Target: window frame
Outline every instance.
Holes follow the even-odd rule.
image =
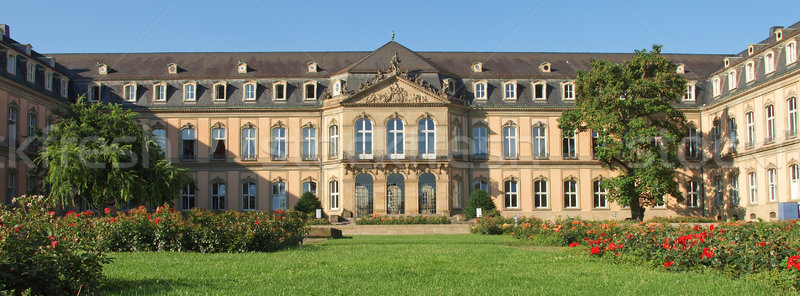
[[[123,85],[123,100],[127,102],[136,102],[137,100],[137,83],[133,82],[128,82]]]
[[[775,56],[774,52],[770,51],[764,54],[764,67],[765,75],[773,73],[775,70]]]
[[[777,195],[777,170],[774,168],[770,168],[768,169],[767,170],[767,179],[768,197],[768,201],[771,202],[775,202],[778,200]]]
[[[288,132],[286,127],[282,126],[273,126],[271,130],[271,145],[270,154],[272,160],[287,160],[288,158],[287,146]]]
[[[578,133],[574,132],[572,138],[562,134],[562,159],[579,159],[577,147],[578,143],[577,141],[578,137]],[[567,148],[571,146],[571,149]]]
[[[157,126],[151,129],[151,134],[155,143],[161,148],[164,155],[167,155],[167,133],[166,128],[165,128],[161,126]],[[163,138],[161,135],[157,135],[156,131],[163,131]]]
[[[317,81],[307,81],[303,83],[303,100],[306,101],[316,101],[318,98],[318,85]],[[313,91],[309,92],[309,87],[313,87]]]
[[[593,208],[598,209],[608,209],[608,202],[607,197],[608,193],[608,189],[602,185],[602,179],[598,179],[593,181]]]
[[[533,181],[534,205],[534,209],[549,209],[549,188],[548,181],[544,179],[538,179]]]
[[[183,91],[182,95],[183,101],[188,102],[193,102],[197,101],[196,95],[197,93],[197,83],[192,81],[193,82],[187,82],[183,84],[182,91]],[[191,90],[186,89],[191,86]]]
[[[26,78],[27,82],[34,84],[35,84],[36,80],[37,64],[31,61],[26,62]]]
[[[419,120],[418,125],[417,134],[418,132],[418,156],[423,159],[436,159],[437,142],[436,137],[437,133],[436,129],[437,123],[431,118],[423,118]],[[429,124],[422,124],[427,123]]]
[[[302,160],[317,160],[318,156],[317,149],[317,137],[318,131],[315,126],[306,126],[301,129],[302,135],[302,148],[301,154]]]
[[[746,83],[754,82],[755,78],[755,65],[753,61],[747,61],[745,65],[745,77]]]
[[[772,143],[775,141],[775,109],[773,104],[770,104],[765,107],[765,120],[766,124],[765,128],[766,133],[765,138],[765,144]]]
[[[339,185],[337,180],[332,180],[330,181],[329,182],[329,206],[330,210],[339,210]]]
[[[791,65],[797,62],[797,46],[796,42],[793,40],[788,42],[787,42],[785,46],[786,58],[786,66]]]
[[[696,83],[694,82],[688,82],[687,85],[687,89],[683,97],[683,101],[687,101],[691,102],[696,101]]]
[[[215,82],[212,87],[212,92],[213,94],[212,101],[221,102],[227,101],[227,82],[223,81],[218,81],[220,82]],[[219,87],[221,87],[221,93],[219,88]],[[220,97],[220,93],[222,94]]]
[[[225,182],[220,180],[215,180],[211,182],[210,199],[210,206],[212,210],[223,210],[227,209],[226,203],[227,201],[227,187]]]
[[[564,204],[563,205],[564,209],[576,209],[580,208],[579,204],[578,193],[578,183],[577,179],[571,178],[563,181]]]
[[[700,191],[699,182],[693,180],[688,181],[686,186],[687,190],[687,208],[700,208]]]
[[[800,183],[800,165],[793,163],[794,164],[790,164],[788,169],[789,173],[789,183],[791,187],[798,186],[794,184]],[[789,200],[798,200],[791,193],[791,189],[789,197],[790,196]]]
[[[480,125],[474,125],[472,128],[473,141],[472,150],[472,158],[477,159],[484,160],[489,159],[489,147],[488,143],[489,139],[489,127],[484,125]],[[483,129],[483,135],[476,135],[476,131]]]
[[[755,143],[755,120],[754,113],[753,111],[749,111],[745,113],[747,132],[747,141],[746,145],[748,149],[754,147]]]
[[[211,140],[211,155],[210,159],[215,161],[226,160],[227,158],[228,143],[227,142],[227,130],[224,126],[218,125],[210,128]],[[223,151],[221,155],[215,152],[219,149],[219,145],[222,145]]]
[[[512,101],[516,101],[518,96],[517,91],[517,82],[516,80],[512,80],[510,81],[506,81],[502,83],[503,87],[503,100]]]
[[[67,98],[69,93],[69,80],[63,77],[61,77],[60,80],[61,87],[60,89],[60,93],[63,98]]]
[[[797,97],[793,96],[786,100],[787,104],[787,125],[786,138],[792,138],[797,136],[798,125],[797,106]]]
[[[562,99],[565,101],[574,101],[576,98],[575,89],[575,85],[574,81],[566,81],[562,83]]]
[[[252,161],[257,160],[258,148],[258,140],[257,138],[258,132],[255,126],[246,126],[241,129],[241,160],[246,161]],[[246,151],[250,145],[253,151]],[[249,144],[252,143],[252,145]]]
[[[88,102],[97,103],[95,102],[100,102],[102,99],[102,85],[98,83],[91,83],[88,85],[87,92],[87,98]]]
[[[167,101],[167,92],[168,88],[166,82],[159,82],[153,84],[153,102],[159,103],[163,103]]]
[[[749,200],[750,204],[756,204],[758,203],[757,194],[757,184],[756,173],[754,172],[749,172],[747,176],[748,176],[748,190]]]
[[[510,124],[508,125],[504,125],[502,129],[503,135],[503,158],[507,160],[519,159],[519,130],[516,125]]]
[[[181,161],[197,161],[197,129],[192,126],[181,129],[181,152],[180,157]],[[192,153],[190,158],[186,157],[187,147],[187,141],[191,141],[191,151]],[[187,132],[191,133],[192,138],[187,138],[188,135]]]
[[[249,102],[256,101],[257,97],[258,83],[254,81],[248,81],[243,84],[242,93],[242,100],[246,102]],[[248,89],[251,88],[253,89]]]
[[[328,129],[329,142],[328,151],[328,157],[331,159],[337,159],[339,152],[339,127],[335,124],[331,124]]]
[[[488,85],[487,81],[477,81],[473,83],[473,90],[474,100],[479,101],[486,101],[488,98]],[[479,85],[484,89],[480,90],[479,89]],[[480,96],[478,95],[481,94]]]
[[[6,58],[7,65],[6,69],[8,73],[16,76],[17,74],[17,63],[18,63],[17,59],[17,55],[14,53],[9,51],[7,54],[7,60]]]
[[[547,130],[547,126],[544,124],[536,124],[532,126],[532,151],[534,159],[548,159]]]
[[[44,82],[44,86],[47,91],[52,91],[53,89],[53,85],[54,75],[52,71],[48,70],[46,70],[45,73]]]
[[[251,180],[247,179],[242,182],[242,190],[240,193],[240,199],[242,203],[241,207],[242,211],[256,211],[258,206],[257,203],[257,194],[258,190],[256,181]]]
[[[187,184],[180,190],[181,204],[181,211],[189,210],[196,207],[197,199],[197,193],[194,184]]]
[[[547,82],[543,80],[538,80],[540,81],[535,81],[531,83],[532,85],[532,99],[535,101],[546,101],[547,99]],[[539,93],[537,89],[538,86],[541,86],[541,96],[537,96]]]
[[[355,150],[354,150],[356,158],[361,159],[373,159],[374,153],[374,123],[371,119],[364,117],[356,119],[354,133],[355,131]],[[360,122],[362,126],[359,127]]]
[[[7,140],[9,147],[16,147],[18,143],[18,131],[19,117],[18,119],[19,112],[18,108],[14,105],[7,107],[7,118],[8,128]]]
[[[520,209],[519,196],[519,182],[515,179],[512,179],[504,181],[504,209]]]
[[[286,81],[282,80],[278,81],[273,82],[273,101],[286,101],[288,96],[288,85]],[[281,91],[279,92],[278,89],[279,85],[281,87]],[[281,94],[281,97],[278,96],[279,93]]]
[[[721,95],[721,79],[718,77],[716,77],[712,79],[712,93],[713,97],[717,97]]]
[[[736,69],[732,69],[727,72],[728,85],[728,90],[731,91],[737,89],[738,85],[738,73]]]
[[[387,123],[387,137],[386,135],[387,143],[386,142],[387,157],[390,159],[405,159],[405,134],[404,136],[405,128],[405,124],[401,118],[390,118]]]

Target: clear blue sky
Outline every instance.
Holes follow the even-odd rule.
[[[440,1],[382,0],[362,1],[279,1],[254,0],[206,1],[179,0],[89,1],[60,1],[2,0],[0,22],[11,25],[12,37],[20,42],[33,44],[35,50],[45,53],[94,52],[323,51],[370,51],[389,41],[391,31],[396,31],[396,40],[415,51],[527,51],[550,52],[631,52],[635,49],[647,48],[656,43],[663,44],[665,53],[736,53],[765,38],[771,26],[788,26],[800,20],[800,0],[776,1],[638,1],[632,0],[598,1]]]

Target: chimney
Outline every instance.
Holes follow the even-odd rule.
[[[9,39],[10,37],[10,26],[9,26],[5,24],[0,24],[0,40],[2,40]]]

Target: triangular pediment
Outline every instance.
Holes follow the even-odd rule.
[[[424,58],[402,45],[394,41],[391,41],[365,56],[344,69],[342,72],[359,73],[374,73],[376,69],[384,69],[389,66],[389,62],[393,56],[397,55],[401,61],[397,65],[402,71],[411,72],[426,72],[424,73],[441,72],[436,67],[432,65]]]
[[[373,105],[416,104],[447,104],[449,103],[445,95],[435,92],[431,87],[426,87],[406,78],[396,75],[392,75],[376,83],[353,94],[348,98],[342,101],[341,104],[369,104]]]

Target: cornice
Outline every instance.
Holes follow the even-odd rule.
[[[796,74],[800,74],[800,65],[795,65],[793,70],[788,71],[778,75],[770,79],[764,80],[751,86],[740,92],[734,94],[730,94],[720,99],[705,107],[701,108],[703,112],[707,112],[711,109],[719,107],[720,105],[724,105],[736,100],[741,99],[756,92],[780,82],[790,79]]]

